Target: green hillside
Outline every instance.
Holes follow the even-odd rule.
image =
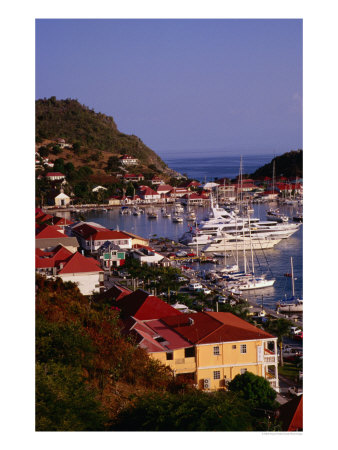
[[[295,151],[291,151],[283,154],[272,159],[270,163],[266,164],[255,171],[251,176],[254,179],[261,179],[267,176],[272,178],[273,170],[273,162],[275,162],[275,174],[276,178],[283,176],[287,178],[303,178],[303,150],[299,150]]]
[[[164,169],[166,165],[157,154],[143,143],[137,136],[124,134],[119,131],[113,118],[101,113],[97,113],[93,110],[73,99],[58,100],[54,97],[47,99],[40,99],[36,101],[36,142],[40,143],[46,140],[56,140],[61,137],[71,144],[78,143],[83,148],[91,150],[106,151],[110,152],[114,155],[128,154],[139,159],[140,163],[148,166],[153,165],[160,169]]]

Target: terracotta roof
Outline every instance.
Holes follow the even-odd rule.
[[[141,196],[150,195],[158,195],[158,193],[149,187],[147,186],[143,186],[141,187],[140,188],[140,194]]]
[[[202,312],[203,313],[185,314],[179,317],[163,317],[161,320],[167,325],[173,328],[177,332],[192,343],[196,344],[220,342],[229,342],[272,338],[273,336],[230,313],[226,313]]]
[[[173,350],[181,348],[191,347],[191,343],[187,340],[183,338],[177,333],[172,329],[164,324],[161,320],[155,320],[147,321],[146,325],[156,332],[157,335],[165,339],[165,341],[161,343],[166,349]]]
[[[65,218],[61,218],[61,217],[54,216],[54,217],[52,221],[54,225],[60,225],[58,226],[65,225],[70,225],[74,223],[70,221]]]
[[[41,249],[36,249],[36,268],[49,268],[56,267],[62,262],[66,261],[74,254],[68,250],[61,245],[59,245],[51,252],[45,251],[39,250]]]
[[[93,258],[88,258],[84,256],[81,253],[77,252],[70,257],[63,268],[59,272],[59,274],[73,273],[94,272],[99,272],[103,271],[98,262]]]
[[[124,316],[131,316],[137,318],[135,319],[144,320],[157,319],[161,317],[174,316],[180,315],[182,314],[168,304],[163,301],[159,298],[148,293],[140,289],[139,289],[131,294],[126,296],[119,301],[119,306],[122,311]]]
[[[282,423],[283,431],[303,431],[303,394],[282,405],[278,409],[277,416]]]
[[[37,229],[36,239],[40,239],[61,238],[67,237],[62,231],[62,229],[56,226],[46,225],[43,229],[39,228],[40,229]]]
[[[91,238],[93,240],[107,240],[124,239],[128,239],[129,236],[122,232],[118,231],[110,230],[106,228],[90,225],[86,223],[83,223],[73,228],[74,233],[78,233],[82,237],[85,239]]]
[[[63,173],[59,172],[48,172],[46,175],[47,177],[52,176],[61,176],[65,177],[65,175]]]
[[[132,293],[133,291],[116,283],[111,287],[111,288],[101,294],[100,294],[99,298],[117,301],[121,300],[124,297]]]
[[[158,186],[157,191],[159,193],[161,191],[169,192],[170,191],[174,188],[173,187],[167,184],[163,184]]]

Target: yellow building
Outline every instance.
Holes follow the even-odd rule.
[[[279,391],[277,349],[277,338],[230,313],[218,312],[202,312],[204,313],[182,314],[143,322],[139,320],[134,331],[142,334],[139,340],[139,344],[146,349],[154,358],[171,367],[174,375],[189,374],[198,388],[205,390],[215,390],[223,388],[237,375],[248,371],[268,379],[274,390]]]

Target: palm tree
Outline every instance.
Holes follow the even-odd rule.
[[[290,334],[291,328],[293,324],[292,322],[286,319],[282,318],[280,319],[274,320],[270,320],[267,325],[266,328],[267,331],[274,335],[278,338],[277,342],[279,346],[280,350],[280,365],[283,366],[283,358],[282,354],[283,344],[283,337],[284,337]]]

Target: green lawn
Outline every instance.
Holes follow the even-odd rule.
[[[295,381],[299,379],[298,378],[299,371],[303,370],[301,368],[297,367],[295,363],[284,362],[284,364],[282,368],[279,364],[278,369],[278,373],[283,376],[291,380],[291,381]]]

